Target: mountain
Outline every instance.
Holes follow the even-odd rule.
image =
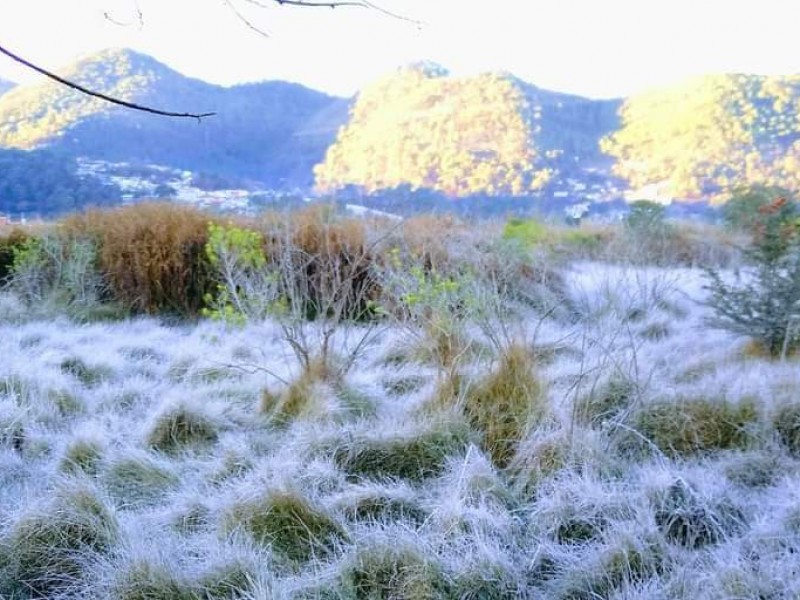
[[[252,179],[274,187],[311,186],[312,166],[319,162],[347,114],[348,101],[285,82],[269,82],[224,88],[183,76],[152,58],[129,50],[109,50],[94,55],[62,71],[61,75],[84,86],[124,100],[178,112],[215,112],[216,116],[197,121],[189,119],[173,119],[140,113],[113,106],[50,81],[16,88],[0,97],[0,146],[27,149],[45,147],[71,155],[114,161],[161,164],[184,169]],[[311,122],[317,123],[312,131],[307,128]]]
[[[4,79],[0,78],[0,95],[2,95],[7,92],[11,90],[15,85],[14,83]]]
[[[664,186],[675,197],[689,199],[714,197],[722,199],[732,187],[757,183],[800,189],[800,76],[776,77],[731,74],[693,78],[681,84],[651,91],[627,99],[621,107],[621,128],[600,141],[602,148],[615,159],[614,172],[636,187],[652,184]]]
[[[317,190],[326,194],[352,185],[370,192],[402,186],[431,189],[451,196],[484,195],[525,195],[542,189],[557,176],[604,163],[597,140],[616,129],[619,103],[614,101],[597,101],[543,90],[504,73],[489,73],[471,77],[451,77],[446,70],[435,64],[423,63],[406,67],[364,89],[358,96],[347,123],[315,172]]]

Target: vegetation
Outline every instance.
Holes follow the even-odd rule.
[[[617,160],[614,171],[635,187],[666,182],[672,195],[679,198],[696,198],[709,194],[723,197],[738,187],[756,184],[797,188],[799,176],[796,137],[798,126],[795,116],[800,90],[800,79],[794,76],[779,77],[734,74],[697,77],[675,86],[646,92],[627,99],[621,109],[621,128],[601,141],[602,149]]]
[[[474,194],[522,196],[543,188],[561,165],[576,156],[587,159],[598,155],[597,139],[614,123],[613,111],[605,104],[540,90],[507,75],[487,74],[469,78],[450,77],[440,66],[424,63],[405,68],[363,90],[351,112],[351,118],[327,152],[324,162],[315,169],[317,190],[328,193],[348,186],[356,186],[368,192],[406,185],[413,189],[423,188],[440,192],[452,197],[462,197]]]
[[[708,269],[710,297],[708,303],[716,313],[711,322],[716,326],[753,338],[773,357],[785,357],[800,346],[800,227],[797,202],[781,197],[759,207],[752,222],[754,242],[744,251],[752,266],[753,272],[733,283],[727,283],[716,269]]]

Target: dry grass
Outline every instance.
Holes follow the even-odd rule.
[[[509,464],[519,443],[531,427],[542,421],[547,412],[543,383],[535,374],[535,362],[531,351],[519,345],[514,345],[507,349],[500,358],[497,369],[484,380],[468,390],[465,399],[464,407],[467,418],[474,428],[482,433],[482,445],[497,466],[503,468]]]
[[[192,208],[170,204],[149,203],[105,211],[94,211],[67,218],[61,226],[68,235],[88,237],[98,242],[100,269],[110,287],[114,299],[133,311],[153,314],[160,313],[175,313],[183,315],[197,315],[204,304],[204,295],[212,290],[211,268],[205,252],[209,223],[214,217]]]

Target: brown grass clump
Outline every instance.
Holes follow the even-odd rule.
[[[161,203],[146,203],[105,211],[94,211],[68,218],[62,223],[66,234],[93,238],[98,244],[100,269],[106,279],[114,299],[136,312],[153,313],[175,313],[183,315],[197,315],[203,306],[205,294],[211,291],[213,285],[212,270],[205,252],[210,216],[193,208]]]
[[[464,407],[468,420],[483,436],[483,446],[497,466],[503,468],[508,465],[516,450],[517,445],[531,426],[542,420],[547,410],[542,382],[535,375],[533,353],[518,344],[507,349],[501,357],[498,367],[495,372],[467,392]]]

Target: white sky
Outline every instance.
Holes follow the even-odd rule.
[[[130,47],[152,55],[185,74],[223,84],[270,79],[285,79],[346,96],[376,77],[412,60],[431,59],[461,75],[491,69],[504,69],[542,87],[597,97],[619,96],[695,74],[715,72],[800,73],[800,0],[373,0],[384,7],[424,22],[420,27],[372,11],[354,8],[318,9],[282,7],[258,8],[244,0],[228,0],[272,36],[268,40],[250,31],[221,0],[137,0],[145,17],[143,28],[136,23],[135,0],[0,0],[0,44],[46,67],[59,67],[82,55],[108,47]],[[32,77],[0,55],[0,76],[21,82]],[[108,10],[116,21],[134,23],[129,26],[114,25],[102,15]]]

